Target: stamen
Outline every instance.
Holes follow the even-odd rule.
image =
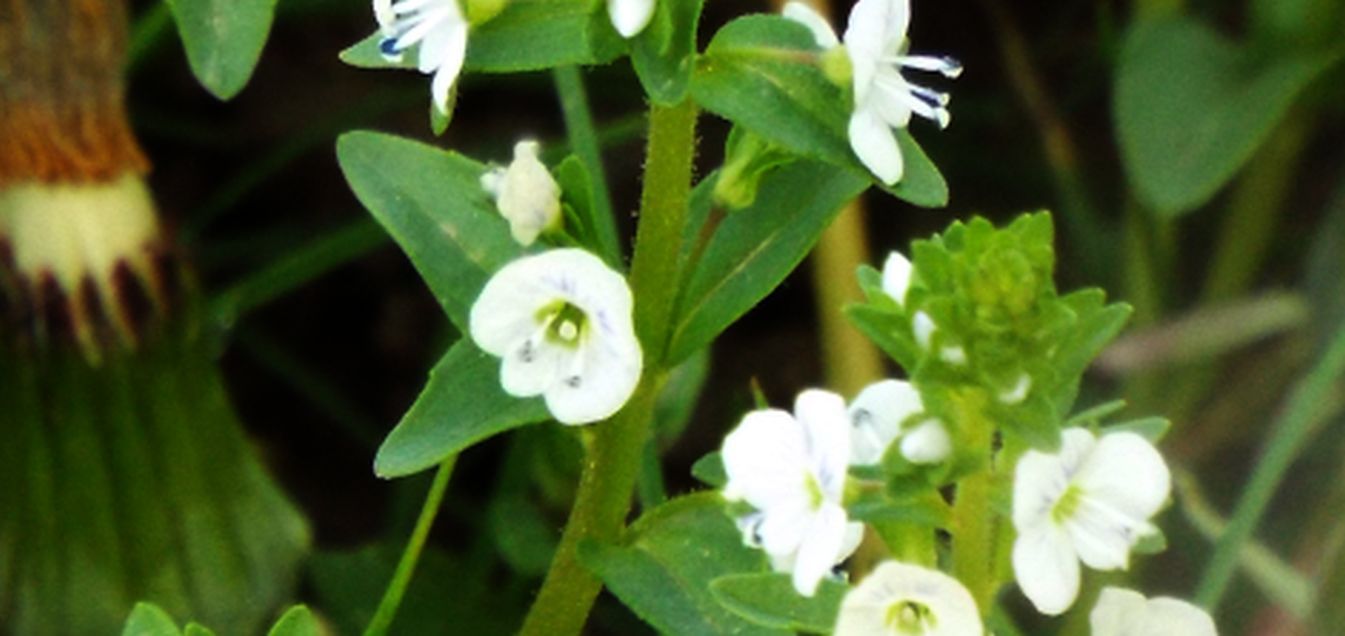
[[[557,335],[564,340],[573,342],[578,335],[578,327],[573,321],[567,319],[560,324],[557,330]]]
[[[938,72],[951,79],[957,78],[963,72],[963,67],[959,61],[951,57],[945,56],[941,57],[917,55],[899,56],[891,61],[903,67],[930,72]]]
[[[933,90],[926,87],[912,84],[909,88],[913,94],[932,105],[941,106],[947,106],[950,101],[950,96],[946,93]]]

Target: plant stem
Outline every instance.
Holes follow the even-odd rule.
[[[593,199],[597,237],[606,256],[618,259],[621,254],[609,188],[601,153],[601,148],[594,124],[580,69],[575,66],[562,66],[553,69],[553,77],[559,97],[571,148],[587,170],[593,186]]]
[[[414,529],[387,589],[373,617],[364,632],[364,636],[381,636],[387,632],[392,623],[411,580],[428,535],[439,509],[455,464],[457,456],[453,455],[444,461],[437,471]]]
[[[1250,537],[1284,476],[1309,435],[1321,421],[1320,414],[1345,370],[1345,329],[1341,329],[1334,337],[1320,361],[1298,384],[1277,421],[1272,436],[1239,501],[1225,531],[1218,542],[1196,593],[1197,602],[1212,612],[1216,610],[1234,574],[1243,546]]]
[[[614,541],[623,527],[640,467],[642,452],[649,437],[654,405],[667,376],[662,363],[680,277],[679,255],[686,222],[695,144],[696,109],[689,101],[673,107],[652,106],[640,219],[630,279],[635,299],[636,329],[644,351],[645,371],[632,399],[612,420],[593,426],[587,454],[571,514],[545,580],[520,632],[526,636],[568,636],[581,632],[602,583],[578,562],[579,545],[586,540]]]
[[[994,428],[992,424],[983,414],[983,395],[965,391],[957,401],[959,426],[970,446],[983,452],[987,462],[985,467],[964,478],[957,483],[951,528],[952,536],[953,574],[971,593],[982,613],[988,615],[993,606],[994,597],[998,587],[997,522],[991,503],[995,477],[995,467],[992,448]]]

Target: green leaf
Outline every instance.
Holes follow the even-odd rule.
[[[380,133],[361,131],[344,134],[337,142],[339,164],[356,195],[407,254],[459,331],[467,333],[469,308],[492,273],[524,252],[511,238],[506,220],[497,212],[479,181],[486,167],[460,155],[420,143]]]
[[[1138,22],[1127,35],[1121,52],[1115,97],[1118,134],[1127,171],[1141,198],[1161,216],[1173,217],[1200,206],[1229,181],[1267,137],[1307,85],[1340,56],[1335,54],[1288,54],[1269,58],[1255,50],[1236,46],[1210,28],[1188,17]]]
[[[722,222],[711,238],[689,279],[678,306],[668,358],[670,362],[675,362],[708,345],[714,338],[771,292],[802,260],[844,204],[864,190],[868,183],[846,169],[806,160],[802,160],[768,174],[755,202],[749,207],[735,212]]]
[[[579,545],[579,559],[603,580],[609,590],[641,618],[663,634],[726,634],[782,636],[790,632],[755,625],[724,608],[710,592],[710,581],[728,574],[765,571],[767,567],[765,553],[744,546],[739,531],[725,513],[723,502],[716,493],[702,493],[676,499],[647,513],[630,528],[619,546],[590,541]]]
[[[632,40],[630,55],[633,66],[641,82],[652,101],[665,105],[673,105],[680,102],[686,94],[695,63],[697,29],[704,0],[679,0],[675,2],[659,2],[652,23]]]
[[[836,580],[823,580],[812,598],[800,596],[795,590],[790,575],[783,573],[753,573],[723,576],[711,582],[711,590],[717,600],[735,613],[757,624],[778,629],[824,634],[830,633],[835,625],[842,601],[850,587]]]
[[[122,632],[122,636],[181,636],[182,633],[169,615],[164,610],[151,603],[141,602],[136,604],[126,622]]]
[[[718,451],[713,451],[703,456],[692,465],[691,470],[692,476],[703,483],[717,489],[723,488],[727,483],[728,479],[723,462],[722,454]]]
[[[491,436],[514,428],[548,419],[549,415],[542,400],[537,398],[521,399],[505,394],[499,384],[499,360],[479,350],[468,339],[455,343],[431,372],[429,380],[416,401],[379,448],[375,460],[375,474],[384,478],[407,476],[437,465],[445,459]]]
[[[318,636],[320,631],[318,623],[312,612],[305,605],[296,605],[287,610],[269,631],[267,636]]]
[[[619,271],[624,268],[619,251],[606,249],[600,237],[598,228],[603,224],[610,225],[613,221],[598,219],[599,209],[595,204],[594,188],[590,174],[581,159],[571,154],[559,163],[553,172],[555,178],[562,191],[562,201],[566,209],[566,231],[577,239],[581,245],[603,258],[609,266]]]
[[[239,93],[248,82],[259,59],[272,24],[277,0],[167,0],[178,26],[192,71],[206,89],[220,99],[227,100]]]
[[[538,70],[573,64],[593,65],[609,62],[619,54],[624,45],[610,27],[603,28],[607,18],[605,9],[596,11],[596,4],[587,0],[510,0],[502,12],[482,24],[473,27],[469,33],[465,67],[467,72],[508,73]],[[389,60],[380,53],[379,43],[384,37],[376,31],[340,53],[340,59],[347,64],[361,68],[416,68],[417,46],[400,60]]]
[[[184,632],[184,636],[216,636],[214,631],[198,623],[193,622],[186,625]]]
[[[1156,444],[1163,439],[1171,427],[1171,422],[1167,418],[1154,416],[1127,421],[1109,425],[1102,428],[1102,433],[1123,432],[1133,432],[1143,437],[1150,442]]]
[[[1141,555],[1151,555],[1160,553],[1166,550],[1168,545],[1166,537],[1162,530],[1156,526],[1151,528],[1152,532],[1140,536],[1132,548],[1133,553]]]
[[[846,130],[852,102],[848,92],[830,82],[819,67],[819,52],[812,36],[804,26],[776,15],[752,15],[730,22],[715,35],[699,62],[691,84],[692,95],[701,106],[795,153],[845,167],[870,179],[874,178],[851,151]],[[924,207],[940,207],[947,204],[948,192],[944,178],[905,129],[895,131],[905,162],[904,180],[886,190],[900,198]]]

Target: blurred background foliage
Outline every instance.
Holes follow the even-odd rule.
[[[1164,414],[1175,422],[1165,450],[1181,475],[1175,506],[1160,520],[1171,542],[1168,551],[1137,566],[1146,591],[1192,598],[1228,517],[1233,514],[1268,440],[1286,428],[1287,398],[1345,319],[1345,65],[1341,65],[1345,4],[1337,0],[1062,2],[987,0],[916,2],[911,34],[916,52],[946,52],[960,58],[968,71],[952,86],[954,123],[943,133],[916,123],[912,131],[949,181],[951,201],[947,210],[919,210],[875,191],[866,196],[860,240],[877,256],[976,213],[1001,222],[1024,210],[1056,211],[1061,289],[1097,284],[1138,309],[1127,334],[1099,360],[1081,405],[1123,396],[1137,415]],[[412,402],[428,369],[456,336],[414,270],[353,198],[338,172],[333,149],[337,133],[362,126],[425,139],[426,80],[417,74],[361,71],[341,65],[335,53],[371,32],[373,20],[367,0],[280,0],[272,32],[252,81],[231,102],[221,103],[192,78],[166,3],[132,1],[130,116],[154,166],[149,185],[208,292],[206,329],[215,339],[228,393],[265,461],[311,522],[315,547],[298,593],[344,633],[357,633],[371,615],[417,513],[430,476],[380,482],[370,470],[376,445]],[[517,628],[564,521],[581,453],[571,432],[543,425],[494,439],[462,455],[427,554],[394,630],[399,633],[502,633]],[[1345,546],[1342,400],[1338,377],[1329,377],[1290,448],[1294,461],[1246,548],[1231,547],[1240,571],[1216,617],[1226,634],[1331,633],[1345,623]],[[725,335],[666,407],[664,427],[638,495],[645,506],[693,488],[689,464],[713,448],[751,402],[754,380],[773,403],[784,404],[799,389],[828,382],[818,322],[841,308],[814,303],[819,286],[802,270]],[[482,160],[505,161],[516,138],[537,136],[553,164],[567,149],[552,74],[464,76],[457,115],[441,143]],[[628,239],[636,200],[644,101],[627,62],[585,71],[621,225]],[[635,633],[643,627],[611,598],[602,600],[589,626],[594,633]],[[727,125],[707,116],[701,127],[700,173],[718,165]],[[701,39],[738,13],[772,10],[766,2],[709,2]]]

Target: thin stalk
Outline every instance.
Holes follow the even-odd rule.
[[[964,393],[958,401],[958,424],[971,446],[984,452],[987,463],[983,468],[957,482],[951,526],[952,536],[953,575],[966,586],[983,613],[990,613],[998,586],[997,529],[996,515],[991,504],[995,477],[995,466],[992,454],[994,426],[984,415],[981,402],[985,397],[972,393]]]
[[[1341,329],[1334,337],[1320,361],[1298,384],[1277,421],[1272,436],[1245,489],[1223,534],[1218,542],[1196,593],[1196,601],[1212,612],[1216,610],[1231,581],[1245,544],[1251,536],[1285,474],[1302,448],[1306,439],[1320,421],[1321,412],[1345,372],[1345,329]]]
[[[393,621],[412,578],[432,526],[439,509],[457,459],[456,454],[445,460],[437,471],[414,529],[392,578],[374,615],[364,632],[364,636],[381,636],[386,634]]]
[[[578,562],[579,545],[585,540],[614,541],[623,527],[640,469],[642,452],[649,437],[656,399],[668,375],[661,362],[667,342],[673,306],[679,286],[681,241],[687,217],[695,143],[696,108],[689,101],[673,107],[651,106],[649,140],[647,150],[640,219],[630,279],[635,299],[635,321],[645,357],[645,372],[631,400],[614,418],[589,429],[588,451],[572,511],[541,590],[527,616],[521,631],[525,636],[567,636],[580,633],[602,584]]]
[[[601,153],[601,145],[596,131],[580,69],[575,66],[562,66],[553,69],[553,75],[560,101],[571,149],[588,171],[593,188],[593,199],[597,238],[604,253],[618,262],[621,254],[609,188]]]
[[[870,261],[865,224],[864,208],[858,199],[849,203],[822,235],[811,259],[816,310],[818,317],[824,371],[828,386],[844,395],[852,396],[883,375],[883,358],[870,340],[849,323],[839,309],[846,304],[863,298],[855,272],[859,265]]]

